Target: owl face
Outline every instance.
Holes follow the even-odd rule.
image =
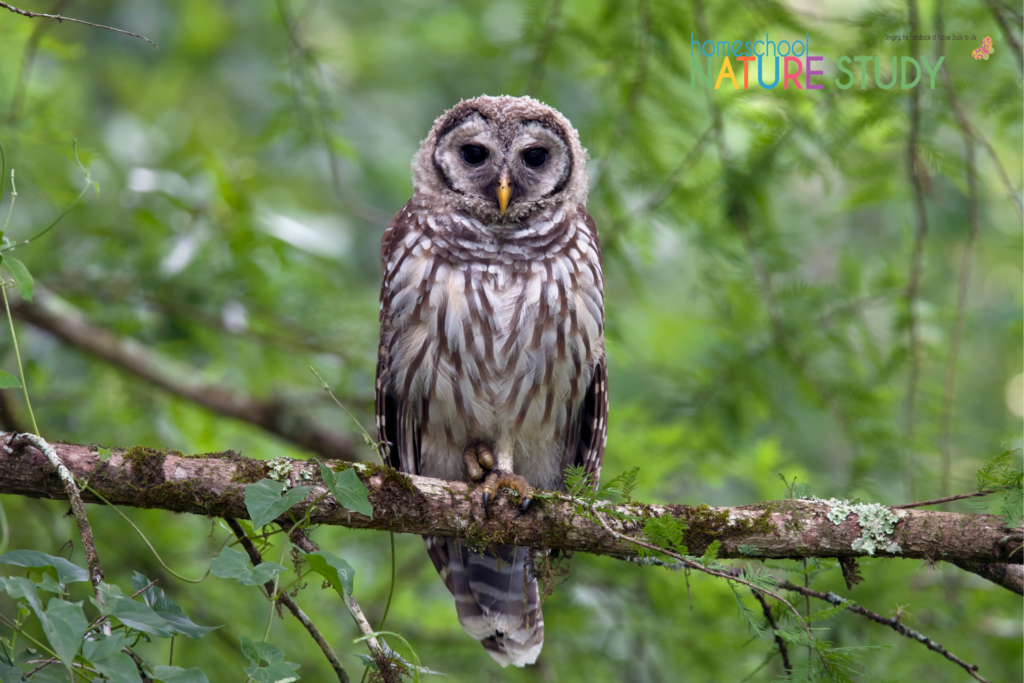
[[[414,191],[472,216],[488,225],[511,227],[541,209],[568,201],[585,202],[586,187],[585,154],[570,123],[555,110],[530,98],[496,97],[485,96],[461,102],[438,119],[414,160]]]

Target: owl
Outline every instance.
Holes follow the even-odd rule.
[[[380,336],[376,384],[376,420],[383,458],[404,472],[448,480],[481,482],[484,518],[501,490],[514,492],[519,514],[527,514],[534,489],[563,490],[565,468],[579,464],[598,481],[606,439],[608,402],[604,334],[603,277],[597,229],[585,208],[587,193],[586,153],[569,121],[557,111],[529,97],[483,96],[461,102],[440,116],[413,159],[413,196],[384,231],[381,252]],[[529,569],[526,547],[469,548],[454,539],[426,536],[427,552],[455,601],[460,624],[501,666],[534,664],[545,636],[537,583]]]

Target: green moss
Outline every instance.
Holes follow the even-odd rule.
[[[267,465],[265,462],[244,457],[231,452],[231,457],[226,459],[232,460],[235,464],[236,470],[234,475],[231,479],[232,482],[249,484],[257,482],[267,477],[268,473]]]
[[[666,507],[672,515],[687,524],[688,528],[683,535],[683,541],[692,555],[702,555],[714,540],[722,541],[744,537],[754,534],[771,534],[777,530],[771,520],[771,512],[765,509],[757,518],[731,518],[727,509],[717,511],[707,505],[691,506],[671,505]]]
[[[166,479],[163,468],[166,452],[140,446],[136,446],[129,449],[122,454],[123,459],[131,465],[132,477],[140,487],[148,488],[163,483]]]
[[[788,514],[784,522],[784,529],[789,532],[794,532],[803,531],[806,527],[805,519],[806,513],[805,509],[794,500],[788,499],[783,500],[763,501],[754,505],[755,508],[771,513]]]
[[[382,484],[389,485],[394,485],[410,493],[417,493],[416,488],[408,474],[402,472],[394,468],[373,463],[365,463],[363,468],[366,473],[364,476],[361,471],[361,478],[365,479],[374,476],[380,476],[382,480]]]
[[[747,556],[760,556],[763,554],[760,549],[755,546],[746,544],[740,544],[737,549],[740,554]]]

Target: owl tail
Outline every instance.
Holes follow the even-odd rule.
[[[521,667],[535,663],[543,645],[544,629],[536,578],[527,578],[528,549],[514,546],[499,546],[493,551],[479,553],[450,538],[425,536],[428,552],[446,586],[455,598],[458,618],[465,631],[480,642],[495,661],[505,667],[511,664]]]

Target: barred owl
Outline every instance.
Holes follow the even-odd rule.
[[[377,430],[384,458],[403,471],[446,480],[482,481],[483,516],[502,488],[515,491],[520,514],[527,513],[533,489],[562,490],[565,468],[576,463],[598,480],[607,430],[607,382],[604,339],[603,276],[596,225],[585,209],[587,190],[586,153],[569,121],[555,110],[529,97],[481,97],[461,102],[438,118],[413,160],[413,197],[386,229],[382,242],[381,326],[376,385]],[[514,545],[475,551],[452,539],[426,536],[428,554],[455,601],[460,624],[501,666],[534,664],[543,644],[543,622],[536,580],[527,568],[528,550]]]

